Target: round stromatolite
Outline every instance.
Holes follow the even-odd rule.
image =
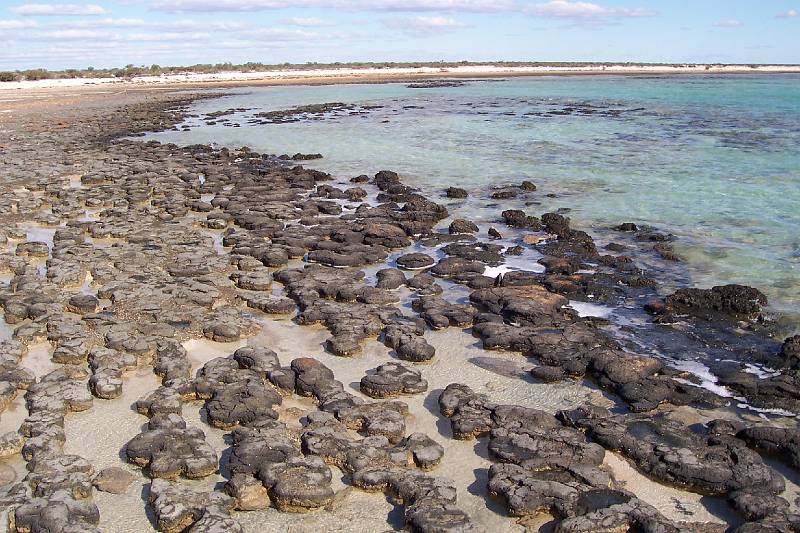
[[[67,307],[68,311],[79,314],[87,314],[97,312],[99,301],[95,296],[86,294],[79,294],[74,296],[73,296],[68,300]]]
[[[181,418],[176,417],[176,421],[168,423],[152,423],[156,427],[139,434],[126,444],[125,451],[128,461],[145,468],[145,473],[152,478],[160,478],[173,479],[181,476],[192,479],[201,478],[216,472],[218,467],[218,456],[212,447],[206,442],[204,433],[198,428],[186,427]]]
[[[398,267],[409,270],[414,270],[426,268],[432,266],[436,261],[429,255],[422,253],[410,253],[399,256],[396,260]]]
[[[360,391],[373,398],[385,398],[405,394],[416,394],[426,391],[428,387],[427,381],[421,377],[421,373],[398,363],[391,362],[379,366],[361,379],[360,384]]]
[[[455,219],[450,225],[448,229],[450,234],[464,234],[477,233],[479,230],[478,226],[473,222],[465,219]]]
[[[252,380],[225,385],[216,389],[212,397],[206,404],[209,423],[216,428],[228,429],[240,424],[246,425],[254,423],[266,418],[277,419],[279,414],[272,408],[281,403],[281,397],[271,386]]]
[[[468,193],[465,189],[454,187],[449,187],[445,190],[445,194],[448,198],[455,199],[463,199],[468,197]]]
[[[334,493],[330,484],[332,477],[330,469],[321,458],[314,456],[299,456],[290,458],[286,462],[271,463],[259,471],[258,477],[267,488],[272,499],[278,509],[287,512],[305,512],[325,506],[332,501]]]

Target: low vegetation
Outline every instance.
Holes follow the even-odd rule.
[[[187,66],[162,66],[155,64],[150,66],[129,64],[121,68],[100,68],[88,67],[84,69],[69,69],[54,71],[41,68],[26,70],[0,71],[0,82],[9,82],[27,80],[87,78],[119,78],[123,79],[144,76],[156,76],[193,73],[208,74],[227,72],[264,72],[286,70],[308,70],[330,68],[417,68],[422,67],[445,68],[491,64],[496,66],[515,67],[575,67],[625,65],[637,66],[650,65],[696,67],[692,64],[677,65],[673,64],[648,64],[619,62],[611,63],[581,62],[511,62],[507,61],[477,62],[464,61],[456,62],[437,62],[344,62],[324,63],[310,62],[299,64],[288,63],[272,64],[257,62],[234,64],[229,62],[212,64],[198,64]],[[749,65],[752,69],[757,66]]]

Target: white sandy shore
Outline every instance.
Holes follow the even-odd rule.
[[[126,78],[88,78],[54,79],[0,83],[0,91],[26,89],[72,87],[103,84],[134,86],[161,84],[193,84],[229,82],[275,82],[350,79],[355,78],[367,81],[401,78],[519,76],[599,74],[613,75],[684,74],[800,73],[800,65],[726,65],[698,64],[676,65],[634,65],[630,64],[606,65],[524,66],[500,66],[488,64],[451,67],[416,67],[297,69],[251,72],[190,73]]]

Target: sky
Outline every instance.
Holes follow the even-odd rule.
[[[685,63],[800,63],[800,0],[389,0],[100,0],[90,3],[59,2],[35,3],[0,0],[0,70],[122,67],[126,64],[175,66],[199,63],[242,62],[284,63],[371,61],[619,61]]]

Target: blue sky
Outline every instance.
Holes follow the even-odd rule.
[[[99,0],[91,3],[63,2],[34,3],[0,0],[0,69],[112,67],[133,64],[183,65],[196,63],[261,61],[267,63],[289,62],[467,60],[691,62],[762,63],[800,63],[800,0],[369,0]]]

